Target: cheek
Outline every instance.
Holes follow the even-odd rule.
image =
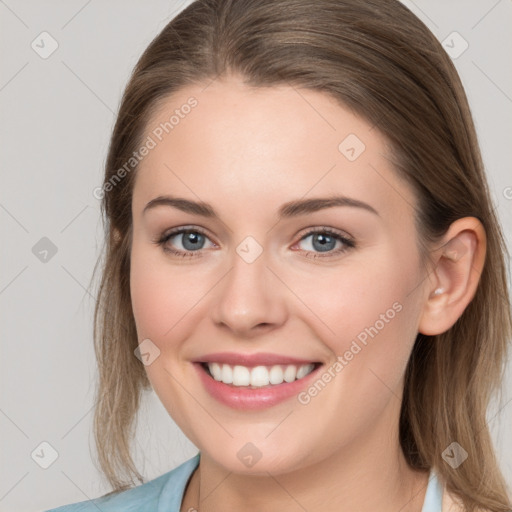
[[[156,344],[160,334],[165,329],[171,328],[173,306],[172,301],[172,293],[164,293],[169,284],[166,280],[165,276],[141,257],[137,257],[136,251],[132,255],[130,278],[130,286],[132,305],[139,338],[151,338]]]
[[[375,253],[365,262],[358,261],[342,270],[330,273],[323,286],[321,281],[311,279],[301,284],[297,293],[314,313],[315,323],[323,342],[333,354],[333,358],[343,357],[343,377],[338,380],[351,389],[357,386],[361,393],[371,394],[381,383],[375,374],[392,388],[397,385],[404,371],[416,335],[419,306],[412,293],[419,280],[417,262],[410,258],[406,259],[397,251],[390,250],[379,254]]]
[[[196,273],[192,273],[184,267],[180,268],[175,265],[168,264],[166,258],[161,249],[149,248],[140,245],[134,244],[131,256],[130,289],[133,311],[139,337],[150,338],[159,346],[164,338],[169,337],[173,329],[186,323],[186,316],[198,301],[206,292],[207,288],[205,282]]]
[[[325,272],[323,278],[318,275],[312,275],[307,278],[295,279],[296,286],[294,290],[316,318],[315,322],[332,341],[332,348],[343,349],[346,343],[377,322],[382,331],[381,315],[384,315],[384,322],[398,318],[397,310],[404,301],[414,282],[413,270],[410,264],[399,261],[392,262],[389,258],[376,255],[367,265],[359,261],[335,271]]]
[[[326,292],[320,292],[319,287],[310,290],[309,303],[313,304],[320,318],[316,323],[322,336],[322,341],[333,353],[333,362],[319,378],[326,384],[316,382],[300,396],[300,403],[306,405],[303,411],[305,423],[315,417],[316,411],[322,411],[322,421],[325,426],[318,428],[329,430],[329,434],[342,431],[346,433],[346,440],[367,426],[372,425],[387,406],[400,396],[403,376],[415,337],[416,318],[418,314],[418,305],[411,299],[409,282],[414,280],[412,274],[406,280],[408,269],[402,268],[403,272],[393,271],[387,265],[378,270],[375,266],[370,273],[368,266],[366,271],[340,274],[338,278],[330,281]]]
[[[166,264],[165,257],[158,253],[159,249],[134,243],[131,255],[130,288],[132,305],[139,343],[148,337],[160,351],[160,356],[155,358],[151,364],[145,366],[145,370],[154,390],[172,417],[185,430],[189,420],[185,421],[182,416],[188,409],[186,401],[188,395],[184,395],[179,384],[171,377],[175,372],[190,371],[185,365],[181,367],[182,363],[179,356],[182,345],[181,340],[186,340],[190,332],[189,314],[199,299],[200,290],[191,285],[191,273]]]

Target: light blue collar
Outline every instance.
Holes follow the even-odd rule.
[[[429,477],[429,481],[426,492],[423,507],[421,512],[442,512],[442,502],[443,488],[439,480],[436,470],[432,467]]]

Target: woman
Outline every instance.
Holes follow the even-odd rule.
[[[95,432],[100,464],[114,491],[102,498],[57,510],[213,510],[443,511],[511,510],[511,501],[495,458],[486,420],[487,404],[500,383],[512,326],[504,260],[506,249],[491,203],[470,110],[457,71],[435,37],[408,9],[395,0],[320,0],[205,0],[192,3],[163,29],[142,55],[126,88],[111,141],[101,196],[106,223],[106,256],[95,317],[95,344],[100,373],[95,410]],[[169,473],[145,483],[132,461],[128,448],[141,391],[154,389],[169,413],[200,453]],[[134,475],[143,485],[132,487]]]

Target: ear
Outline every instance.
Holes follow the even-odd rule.
[[[428,284],[425,290],[425,300],[419,322],[418,331],[426,335],[434,335],[443,333],[453,326],[475,295],[484,264],[486,251],[486,235],[483,226],[479,220],[473,217],[466,217],[454,221],[442,239],[440,247],[433,251],[434,263],[434,271],[429,275]]]

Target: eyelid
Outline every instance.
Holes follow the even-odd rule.
[[[333,234],[352,241],[354,240],[354,237],[347,232],[343,230],[329,226],[314,225],[309,227],[305,228],[299,232],[298,236],[302,239],[303,237],[316,232],[325,232]]]

